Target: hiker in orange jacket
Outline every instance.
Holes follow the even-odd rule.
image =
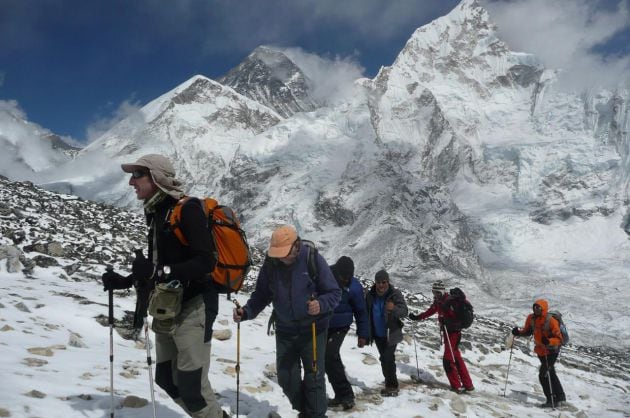
[[[566,399],[563,388],[557,376],[554,365],[558,357],[562,341],[562,335],[559,322],[555,318],[548,314],[549,310],[547,301],[543,299],[538,299],[533,305],[533,313],[528,315],[523,328],[514,327],[511,333],[515,336],[529,336],[533,334],[535,345],[534,351],[537,354],[541,364],[539,371],[539,380],[543,389],[546,399],[546,403],[540,406],[547,407],[560,406]]]

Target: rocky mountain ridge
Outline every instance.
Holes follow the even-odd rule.
[[[118,165],[153,151],[171,157],[190,194],[215,196],[238,211],[254,246],[263,251],[273,227],[286,222],[296,225],[302,236],[316,241],[332,263],[342,253],[355,258],[358,273],[367,277],[384,267],[408,289],[425,289],[437,278],[464,285],[479,298],[502,301],[505,316],[530,305],[533,294],[554,300],[567,312],[580,312],[598,298],[610,301],[607,313],[593,309],[575,318],[585,339],[605,321],[610,344],[627,345],[627,334],[624,283],[628,272],[627,201],[630,117],[627,91],[570,94],[556,90],[554,82],[563,73],[544,67],[533,55],[512,51],[498,36],[490,15],[474,0],[464,0],[451,13],[417,29],[391,66],[384,67],[374,79],[358,79],[347,97],[325,106],[303,108],[295,104],[308,98],[309,81],[296,63],[271,48],[258,49],[230,74],[234,89],[198,75],[151,102],[86,148],[72,163],[48,173],[48,188],[126,207],[139,207]]]

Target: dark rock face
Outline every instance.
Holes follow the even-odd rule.
[[[317,108],[317,104],[309,95],[309,81],[299,68],[283,53],[261,45],[240,64],[218,80],[220,83],[231,87],[239,93],[271,108],[284,117],[289,117],[297,112],[310,111]]]
[[[351,225],[355,219],[354,213],[350,210],[343,207],[343,203],[340,197],[336,196],[331,198],[324,197],[321,192],[315,204],[315,213],[318,218],[326,221],[330,221],[337,226]]]

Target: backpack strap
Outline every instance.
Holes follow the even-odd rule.
[[[545,320],[545,322],[543,328],[543,334],[548,337],[549,336],[550,324],[550,320],[552,315],[549,313],[547,313]]]
[[[318,251],[314,244],[310,241],[304,240],[303,241],[306,245],[308,249],[307,258],[307,267],[309,276],[314,284],[317,282],[319,275],[317,260]]]
[[[182,231],[180,227],[181,221],[181,213],[184,203],[190,199],[190,196],[185,196],[176,202],[176,204],[167,212],[167,218],[171,229],[182,245],[188,245],[188,242],[184,236]]]
[[[548,336],[550,327],[550,319],[552,315],[549,313],[547,313],[545,319],[545,323],[544,323],[542,331],[544,336]],[[532,315],[530,323],[531,330],[533,335],[534,329],[535,323],[535,317]]]

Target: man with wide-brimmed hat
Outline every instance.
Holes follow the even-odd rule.
[[[290,225],[282,225],[273,232],[265,261],[259,272],[255,290],[245,305],[234,310],[234,320],[238,322],[255,318],[269,303],[273,303],[276,331],[276,364],[279,383],[295,410],[299,411],[301,417],[318,418],[325,417],[327,407],[326,390],[324,376],[324,365],[327,331],[331,314],[339,301],[341,292],[325,259],[315,250],[300,239],[295,228]],[[307,365],[302,379],[302,364]]]
[[[210,345],[213,323],[218,311],[218,290],[208,276],[215,264],[214,245],[200,200],[195,198],[186,199],[181,205],[181,219],[179,227],[188,244],[183,244],[173,232],[169,220],[169,213],[184,195],[181,182],[175,178],[175,168],[165,156],[154,154],[141,156],[135,163],[122,164],[122,170],[130,174],[129,185],[135,189],[136,197],[144,202],[144,210],[148,226],[148,259],[139,251],[132,265],[132,274],[126,277],[112,271],[103,274],[103,283],[106,290],[136,287],[142,309],[136,309],[135,327],[142,324],[142,317],[146,317],[146,300],[142,300],[156,284],[169,282],[169,288],[180,289],[181,295],[179,306],[169,306],[169,311],[180,312],[172,318],[162,319],[154,316],[152,328],[156,333],[156,373],[155,382],[193,418],[219,418],[224,416],[208,379],[208,372],[210,361]]]

